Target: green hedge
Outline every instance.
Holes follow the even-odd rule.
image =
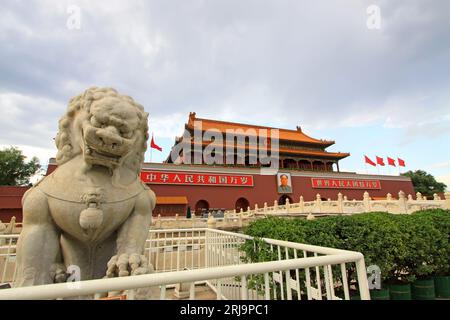
[[[410,215],[395,215],[381,212],[343,216],[329,216],[310,221],[301,218],[295,219],[276,218],[272,217],[254,221],[243,231],[247,234],[259,238],[263,237],[356,251],[364,254],[366,266],[377,265],[381,268],[383,280],[389,282],[399,281],[408,282],[433,275],[449,275],[450,245],[449,241],[450,223],[450,210],[426,210]],[[267,261],[275,258],[276,254],[263,249],[262,242],[258,241],[243,246],[249,261]],[[350,270],[350,279],[353,271]]]

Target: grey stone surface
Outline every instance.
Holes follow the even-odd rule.
[[[91,88],[70,100],[66,114],[59,120],[59,132],[55,140],[58,150],[57,158],[58,168],[23,196],[23,228],[18,242],[16,287],[45,284],[66,281],[68,276],[67,270],[79,267],[81,280],[146,273],[148,269],[143,252],[156,200],[154,193],[141,182],[139,175],[147,146],[148,134],[148,115],[141,106],[130,97],[119,94],[112,88]]]

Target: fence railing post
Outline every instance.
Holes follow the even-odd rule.
[[[6,233],[7,228],[5,224],[0,220],[0,235],[2,235]],[[4,238],[0,238],[0,246],[3,246],[5,242],[5,239]]]
[[[363,203],[365,212],[371,212],[370,197],[369,193],[366,191],[365,190],[363,197]]]
[[[342,214],[343,212],[343,197],[342,193],[339,192],[338,195],[338,213]]]
[[[192,224],[192,228],[196,227],[195,226],[196,216],[194,212],[191,216]]]
[[[360,295],[361,300],[370,300],[370,295],[368,283],[366,267],[365,265],[364,258],[362,258],[356,262],[357,275]]]
[[[156,224],[156,228],[162,228],[161,214],[158,214]]]
[[[405,193],[402,191],[401,190],[398,194],[399,198],[398,203],[399,213],[407,214],[407,209],[406,202]]]
[[[180,224],[181,224],[179,220],[179,214],[176,214],[175,217],[175,228],[180,228]]]
[[[322,204],[321,195],[319,194],[316,195],[316,201],[315,199],[317,210],[318,208],[318,212],[321,213],[322,211]]]
[[[300,213],[304,213],[304,200],[303,196],[300,196],[299,207],[300,209]]]
[[[209,214],[209,218],[208,216],[207,224],[208,228],[213,229],[217,228],[216,227],[216,222],[217,222],[214,216],[210,213]]]
[[[445,206],[447,210],[450,210],[450,192],[446,192],[445,195]]]
[[[240,213],[239,211],[238,220],[238,227],[241,228],[243,227],[243,211],[242,207]]]

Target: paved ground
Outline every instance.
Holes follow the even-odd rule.
[[[216,294],[206,285],[196,285],[195,290],[195,300],[216,300]],[[189,297],[182,299],[176,297],[175,294],[175,289],[168,289],[166,293],[166,299],[171,300],[189,300]]]

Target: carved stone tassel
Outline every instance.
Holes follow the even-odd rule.
[[[89,192],[83,196],[83,200],[86,202],[87,208],[83,210],[80,214],[79,221],[80,225],[83,229],[88,230],[96,229],[100,227],[103,221],[103,211],[99,208],[100,206],[102,194],[101,189],[94,189]]]
[[[103,211],[98,208],[96,203],[90,203],[89,208],[86,209],[81,212],[80,215],[79,221],[80,225],[83,229],[97,229],[102,224],[103,220]]]

